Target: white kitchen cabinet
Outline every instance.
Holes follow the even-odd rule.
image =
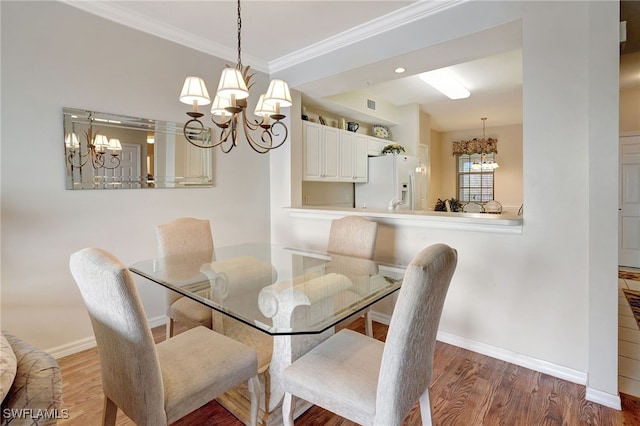
[[[340,181],[349,182],[367,182],[368,158],[367,154],[368,150],[368,136],[351,132],[342,132],[340,144],[340,164],[339,175]]]
[[[338,129],[310,122],[303,121],[303,180],[308,181],[343,182],[367,182],[368,176],[367,172],[368,168],[369,142],[370,136]],[[375,155],[380,155],[381,147]]]
[[[369,156],[378,156],[382,155],[381,152],[385,146],[391,143],[391,141],[370,136],[368,136],[367,145],[367,151]]]
[[[339,133],[338,129],[333,128],[305,121],[303,124],[303,179],[309,181],[339,181],[338,175],[339,165]]]

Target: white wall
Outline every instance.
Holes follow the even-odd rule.
[[[215,245],[224,245],[269,239],[269,188],[262,183],[269,180],[269,157],[258,155],[243,144],[226,156],[218,152],[214,155],[215,187],[204,189],[162,189],[95,191],[65,191],[62,107],[68,106],[141,117],[184,122],[188,108],[177,100],[184,78],[188,75],[202,75],[212,91],[226,62],[96,17],[60,3],[47,2],[1,2],[2,190],[1,198],[2,262],[2,284],[1,327],[44,349],[57,350],[68,348],[93,336],[86,311],[68,269],[69,255],[85,246],[98,246],[111,251],[127,264],[156,255],[154,226],[181,216],[194,216],[211,220]],[[164,314],[164,293],[153,284],[138,282],[149,317],[155,318]],[[266,88],[266,77],[258,74],[256,91]]]
[[[397,47],[434,44],[515,20],[522,21],[523,63],[523,192],[526,209],[522,235],[512,235],[405,227],[382,226],[379,236],[378,251],[393,247],[401,257],[408,259],[424,246],[443,241],[459,249],[459,263],[446,303],[440,330],[468,342],[473,342],[575,373],[575,380],[587,383],[589,398],[615,407],[620,402],[617,393],[617,259],[616,204],[617,184],[611,179],[596,180],[599,172],[616,169],[618,106],[618,64],[617,60],[618,2],[465,2],[378,37],[398,37],[374,50],[376,58],[382,60],[399,54]],[[300,85],[312,80],[330,79],[335,75],[338,62],[343,68],[356,69],[366,61],[343,48],[286,70],[280,76],[296,78]],[[329,221],[294,218],[273,212],[273,223],[283,223],[276,238],[305,246],[325,247]],[[376,37],[350,47],[361,50],[376,43]],[[318,67],[319,63],[332,63],[331,67]]]

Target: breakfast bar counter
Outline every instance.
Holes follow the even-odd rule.
[[[379,223],[430,228],[458,230],[497,233],[522,234],[523,217],[513,213],[503,213],[499,214],[485,213],[467,213],[432,211],[398,210],[384,210],[353,208],[329,206],[302,206],[300,207],[284,207],[291,217],[296,217],[314,219],[334,219],[349,215],[356,215],[372,219]]]

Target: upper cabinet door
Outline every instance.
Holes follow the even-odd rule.
[[[355,172],[354,168],[355,164],[355,160],[354,156],[355,152],[355,133],[351,132],[344,132],[341,134],[340,151],[340,165],[339,176],[341,181],[353,181],[355,177]]]
[[[355,139],[354,148],[354,182],[368,182],[368,136],[364,135],[356,135]]]
[[[323,167],[324,148],[324,144],[322,140],[322,126],[314,123],[304,122],[303,125],[303,180],[321,180]]]
[[[339,157],[339,147],[340,137],[338,129],[325,126],[323,126],[324,140],[324,165],[323,180],[338,181]]]

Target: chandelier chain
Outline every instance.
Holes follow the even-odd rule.
[[[237,37],[238,43],[237,48],[238,52],[237,69],[242,70],[241,53],[241,26],[242,28],[241,11],[240,0],[238,0],[237,5]]]

